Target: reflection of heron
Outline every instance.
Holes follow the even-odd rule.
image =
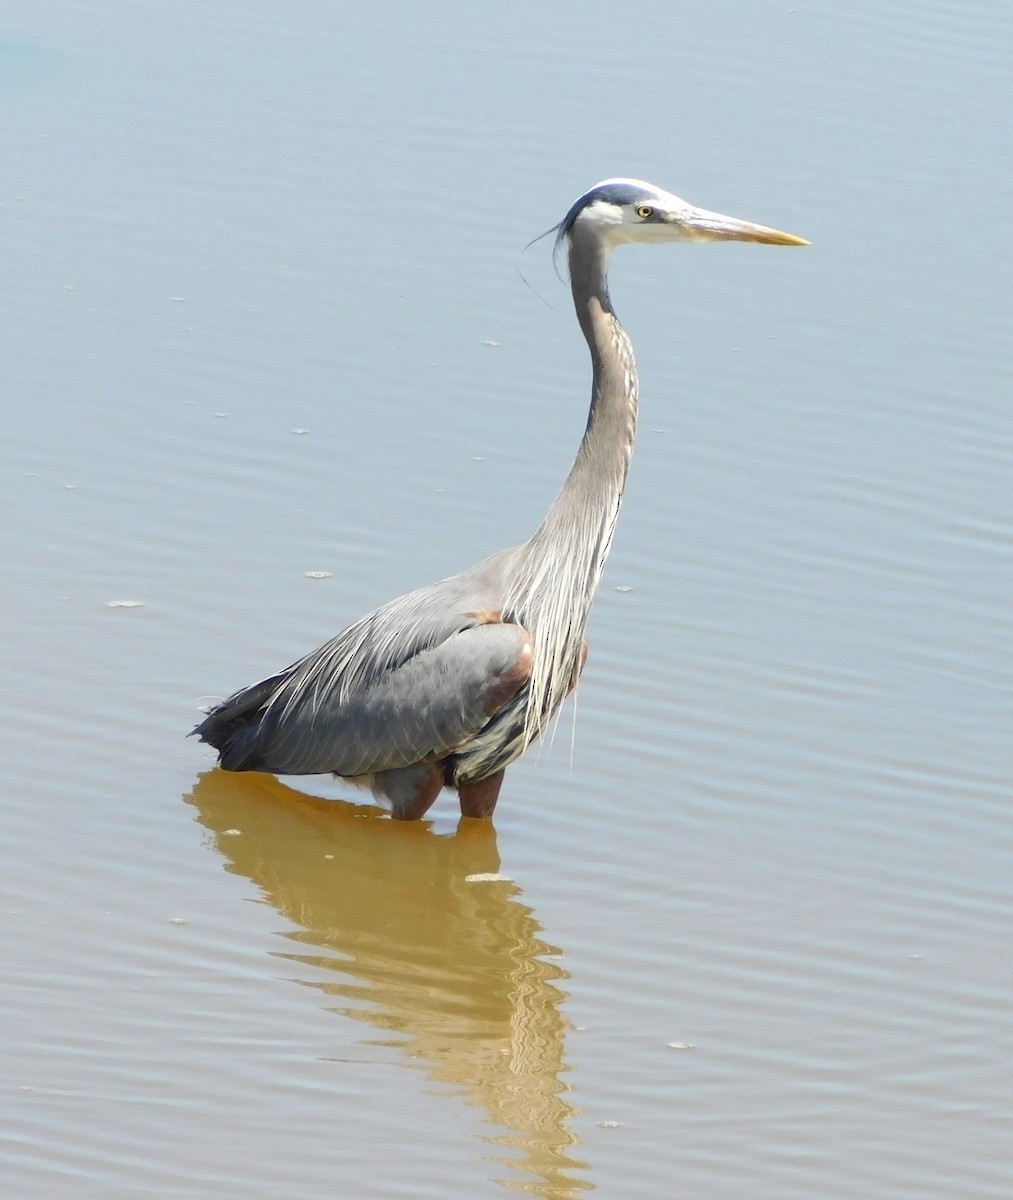
[[[579,1137],[568,1128],[575,1111],[567,1096],[562,983],[568,976],[515,884],[501,875],[494,827],[464,820],[455,836],[437,836],[427,825],[390,822],[370,807],[312,799],[270,778],[245,779],[215,771],[202,774],[189,798],[231,873],[247,877],[295,928],[284,932],[290,946],[284,957],[313,968],[304,982],[321,990],[328,1008],[368,1028],[371,1042],[396,1047],[407,1065],[422,1065],[433,1079],[456,1087],[486,1114],[492,1128],[484,1134],[502,1147],[522,1148],[502,1155],[514,1171],[531,1172],[541,1183],[524,1185],[527,1191],[563,1200],[588,1186],[574,1174],[587,1166],[572,1154]]]
[[[490,816],[496,803],[505,768],[539,735],[577,681],[586,655],[585,627],[615,527],[634,442],[638,386],[631,342],[613,312],[606,282],[611,251],[621,243],[732,240],[795,245],[806,243],[793,235],[701,210],[647,182],[609,179],[578,199],[558,227],[557,244],[566,243],[576,315],[590,348],[593,372],[592,397],[586,430],[568,478],[543,523],[527,543],[500,552],[460,574],[408,594],[374,611],[315,651],[274,676],[234,694],[210,713],[194,732],[219,750],[224,768],[294,774],[332,773],[367,784],[391,801],[394,817],[421,818],[444,786],[456,788],[464,816]]]

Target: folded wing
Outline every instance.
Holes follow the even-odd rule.
[[[229,770],[257,770],[283,774],[333,773],[352,777],[441,759],[476,736],[529,678],[532,643],[526,631],[516,624],[500,623],[496,613],[451,611],[431,594],[415,593],[385,606],[282,672],[235,694],[210,713],[194,732],[220,750],[220,765]]]

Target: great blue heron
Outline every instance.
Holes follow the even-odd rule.
[[[463,816],[490,817],[496,804],[506,768],[538,737],[576,683],[586,658],[585,626],[614,532],[634,444],[639,384],[632,346],[611,305],[606,274],[611,251],[622,243],[732,240],[783,245],[806,245],[803,238],[697,208],[654,185],[631,179],[609,179],[580,196],[555,230],[557,247],[567,245],[573,301],[592,361],[592,395],[586,430],[563,488],[539,528],[527,542],[497,553],[465,571],[390,601],[278,674],[237,692],[212,710],[193,732],[220,751],[219,764],[227,770],[299,774],[333,773],[389,799],[395,819],[422,818],[444,786],[457,789]]]

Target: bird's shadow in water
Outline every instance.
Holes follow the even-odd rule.
[[[588,1167],[568,1153],[579,1139],[566,1127],[576,1110],[566,1101],[562,980],[568,978],[515,884],[501,875],[493,823],[463,818],[453,835],[438,835],[429,822],[394,822],[372,806],[312,798],[266,775],[236,775],[214,769],[201,775],[188,797],[229,872],[245,876],[282,915],[299,927],[282,935],[293,945],[282,956],[326,971],[331,978],[305,985],[321,989],[333,1011],[382,1033],[368,1040],[403,1051],[413,1067],[423,1063],[433,1079],[459,1087],[503,1132],[487,1140],[523,1150],[521,1158],[503,1157],[512,1168],[535,1177],[530,1183],[504,1179],[503,1184],[560,1200],[592,1185],[569,1174]]]

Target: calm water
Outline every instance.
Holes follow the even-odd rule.
[[[546,1197],[960,1200],[1013,1195],[1013,836],[1009,806],[1013,661],[1013,437],[1009,361],[1012,9],[1005,1],[853,6],[537,6],[128,3],[9,5],[0,25],[2,394],[4,819],[0,828],[1,1190],[11,1197],[493,1197],[515,1189]],[[805,252],[742,246],[629,250],[616,257],[612,294],[639,351],[642,434],[619,533],[594,616],[578,714],[510,773],[494,826],[458,830],[449,796],[423,825],[397,826],[330,781],[224,776],[185,733],[204,703],[285,664],[378,602],[528,535],[557,491],[583,426],[588,378],[584,347],[544,242],[520,254],[589,184],[615,173],[644,176],[701,204],[811,237]]]

